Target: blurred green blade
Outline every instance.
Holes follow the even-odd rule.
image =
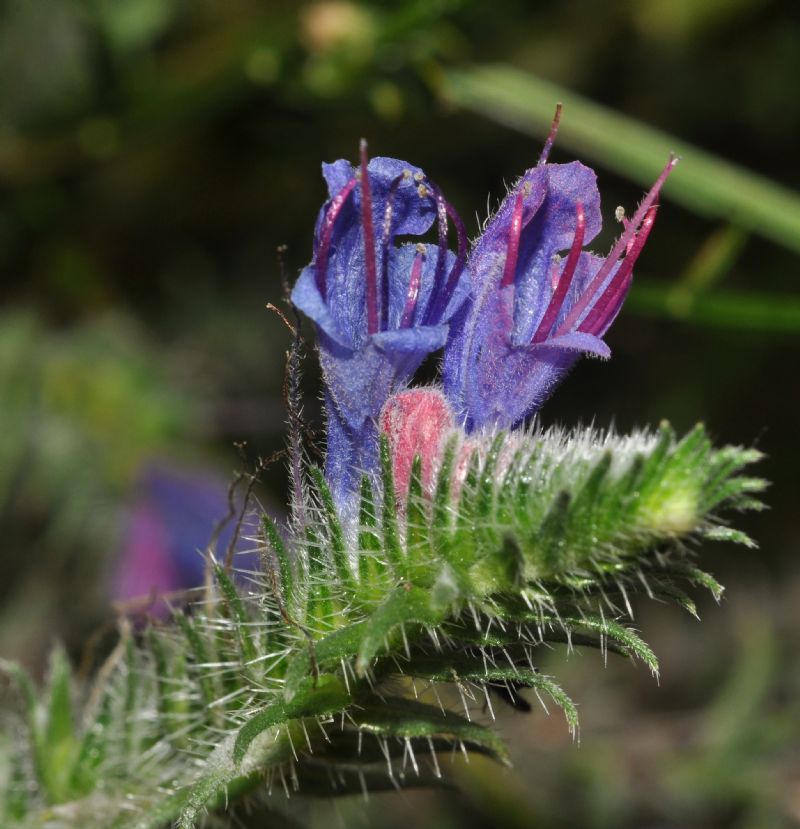
[[[564,108],[557,144],[646,186],[652,184],[671,151],[683,157],[664,189],[668,197],[697,213],[714,218],[724,218],[800,253],[800,197],[797,193],[662,132],[589,101],[562,87],[516,69],[499,65],[489,65],[463,70],[451,70],[447,73],[444,94],[448,101],[539,138],[544,138],[550,127],[556,102],[562,101]]]
[[[756,292],[717,292],[694,297],[689,304],[684,304],[681,297],[668,287],[641,279],[632,289],[627,301],[628,310],[647,316],[668,316],[706,326],[756,331],[777,334],[797,334],[800,330],[800,300],[792,296],[782,296]]]

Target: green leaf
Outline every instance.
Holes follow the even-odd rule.
[[[241,763],[254,740],[265,731],[271,727],[287,723],[291,719],[307,717],[314,717],[334,713],[343,709],[350,703],[350,697],[338,678],[331,675],[320,676],[317,686],[300,691],[290,700],[280,700],[269,705],[247,721],[238,731],[233,749],[232,756],[235,763]]]
[[[202,702],[206,710],[212,710],[213,704],[222,694],[216,692],[214,679],[209,675],[210,656],[207,645],[202,633],[198,630],[194,620],[186,616],[183,612],[179,610],[174,617],[185,639],[186,649],[192,660],[187,667],[189,673],[196,682]]]
[[[389,564],[398,579],[408,578],[407,563],[403,555],[401,547],[397,519],[397,509],[391,453],[387,437],[382,434],[380,440],[380,453],[383,494],[382,524],[383,528],[383,552]]]
[[[347,600],[355,597],[356,591],[353,573],[350,566],[348,554],[345,547],[343,530],[338,518],[332,495],[321,470],[317,466],[312,466],[310,471],[321,502],[335,570],[340,586],[344,589]]]
[[[442,621],[444,612],[433,608],[430,594],[422,589],[408,584],[404,584],[394,590],[372,614],[365,625],[364,633],[359,647],[356,665],[356,670],[359,675],[364,675],[371,662],[388,643],[393,632],[401,626],[414,624],[435,625]]]
[[[366,475],[361,478],[358,547],[358,564],[360,596],[366,603],[379,600],[386,588],[388,565],[381,551],[381,539],[374,529],[378,524],[370,479]]]
[[[254,638],[249,618],[243,602],[236,588],[231,579],[220,564],[214,564],[214,573],[216,581],[221,590],[225,603],[228,608],[237,639],[242,659],[246,665],[252,666],[256,663],[258,655],[258,648]]]
[[[44,754],[41,760],[42,781],[51,803],[62,803],[69,799],[71,795],[69,784],[70,775],[78,746],[75,730],[74,714],[71,696],[71,669],[65,652],[61,646],[56,646],[51,653],[49,669],[49,683],[42,747]]]
[[[262,519],[262,525],[268,545],[277,558],[280,583],[281,596],[279,598],[291,611],[293,607],[293,601],[295,593],[295,576],[293,563],[285,544],[275,523],[268,514],[263,514]]]
[[[449,655],[443,654],[424,657],[415,657],[409,665],[409,673],[439,682],[458,681],[474,682],[482,686],[493,683],[510,683],[546,692],[564,712],[569,729],[574,732],[578,726],[578,716],[575,704],[553,679],[528,668],[516,665],[501,666],[488,663],[480,656],[471,657],[461,654]]]
[[[492,730],[470,721],[451,711],[443,712],[440,708],[417,701],[399,697],[386,696],[379,703],[361,706],[350,712],[357,728],[379,735],[406,738],[437,738],[479,746],[505,764],[510,763],[507,750],[501,738]]]
[[[422,477],[422,457],[417,455],[413,458],[410,476],[408,496],[406,502],[406,547],[412,578],[416,577],[418,571],[423,573],[430,568],[432,558],[431,543],[432,538],[429,529],[430,522],[428,515],[430,505],[423,492]]]
[[[111,690],[107,685],[102,693],[102,697],[94,720],[89,724],[84,733],[75,763],[71,771],[70,788],[75,795],[85,795],[91,793],[98,781],[97,772],[108,755],[109,733],[112,722],[112,707],[113,699]]]
[[[313,660],[318,670],[334,665],[338,666],[341,661],[352,659],[357,654],[366,630],[367,622],[361,621],[347,625],[328,634],[312,644],[299,639],[301,645],[291,658],[287,666],[284,683],[284,697],[290,701],[312,669],[312,647],[313,649]]]
[[[760,234],[795,251],[800,251],[800,196],[782,185],[721,159],[665,133],[581,97],[567,89],[506,65],[489,65],[475,68],[448,70],[443,92],[449,102],[470,109],[499,122],[541,139],[548,135],[556,101],[563,102],[563,114],[558,136],[558,145],[589,161],[599,162],[611,170],[649,186],[665,163],[670,150],[683,158],[663,190],[665,196],[702,215],[731,222]]]

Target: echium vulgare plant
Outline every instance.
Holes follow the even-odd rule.
[[[447,782],[450,751],[481,752],[506,763],[509,755],[491,723],[497,704],[526,710],[526,689],[553,699],[574,733],[577,709],[555,680],[538,669],[541,648],[554,643],[612,651],[659,671],[656,657],[631,624],[635,594],[672,602],[695,612],[687,588],[702,586],[718,597],[723,589],[694,563],[699,540],[718,539],[753,544],[722,517],[731,511],[757,509],[764,481],[742,474],[759,453],[738,447],[713,449],[701,425],[679,439],[668,424],[626,435],[587,429],[543,429],[531,418],[581,354],[609,356],[603,337],[621,308],[637,261],[655,219],[659,193],[675,162],[670,160],[605,257],[583,249],[600,230],[600,203],[594,173],[580,163],[552,164],[547,159],[555,129],[537,164],[522,175],[470,249],[458,213],[422,170],[397,159],[368,158],[364,142],[356,166],[341,160],[322,168],[330,192],[317,220],[312,262],[300,273],[291,301],[314,322],[323,372],[328,444],[322,469],[308,461],[298,395],[299,328],[289,354],[287,378],[291,494],[287,521],[259,515],[259,568],[237,573],[234,556],[246,515],[232,516],[237,532],[219,562],[208,547],[206,584],[194,599],[146,627],[124,622],[111,652],[89,679],[77,677],[61,649],[56,649],[42,690],[17,665],[2,665],[18,694],[5,717],[0,784],[0,825],[23,827],[133,827],[259,825],[293,792],[330,795]],[[415,387],[414,374],[426,356],[443,350],[441,384]],[[254,480],[245,474],[247,506]]]

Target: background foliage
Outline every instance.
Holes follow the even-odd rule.
[[[155,458],[215,466],[226,476],[239,462],[231,442],[247,439],[250,453],[268,452],[282,444],[284,415],[280,389],[288,332],[263,306],[281,295],[275,248],[285,242],[290,275],[309,258],[313,218],[323,195],[319,160],[354,156],[358,136],[367,135],[373,151],[411,159],[430,172],[461,211],[503,194],[499,181],[512,179],[537,156],[545,121],[557,97],[567,105],[554,161],[579,157],[599,170],[607,226],[617,203],[632,207],[670,149],[680,149],[686,160],[666,189],[660,218],[638,272],[636,289],[609,339],[616,356],[609,364],[583,363],[543,411],[544,422],[616,424],[620,430],[669,418],[681,433],[703,419],[718,443],[755,443],[769,456],[758,471],[773,482],[769,512],[747,519],[743,527],[762,544],[757,554],[726,547],[707,551],[706,563],[729,587],[723,612],[701,604],[704,626],[654,608],[641,608],[651,643],[662,658],[661,686],[622,663],[601,674],[585,669],[593,655],[572,659],[563,685],[582,702],[582,746],[574,747],[562,722],[538,711],[512,725],[514,772],[464,767],[464,795],[404,795],[389,815],[377,796],[371,804],[338,804],[348,825],[415,821],[420,825],[547,825],[785,826],[800,821],[798,729],[796,506],[798,309],[798,243],[800,23],[790,0],[615,3],[442,0],[400,3],[177,0],[6,0],[0,7],[0,378],[0,518],[3,530],[0,642],[4,656],[23,657],[35,671],[56,634],[78,659],[80,642],[109,616],[106,587],[142,463]],[[259,495],[282,502],[285,480],[276,470]],[[307,411],[317,413],[315,378],[309,371]],[[327,821],[331,805],[320,803],[316,820]]]

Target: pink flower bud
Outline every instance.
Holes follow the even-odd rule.
[[[381,432],[387,435],[390,444],[395,487],[399,500],[404,503],[407,495],[414,458],[419,455],[422,461],[422,486],[426,493],[431,494],[445,443],[456,427],[451,409],[443,393],[437,388],[419,388],[400,392],[389,398],[380,415],[379,424]]]

